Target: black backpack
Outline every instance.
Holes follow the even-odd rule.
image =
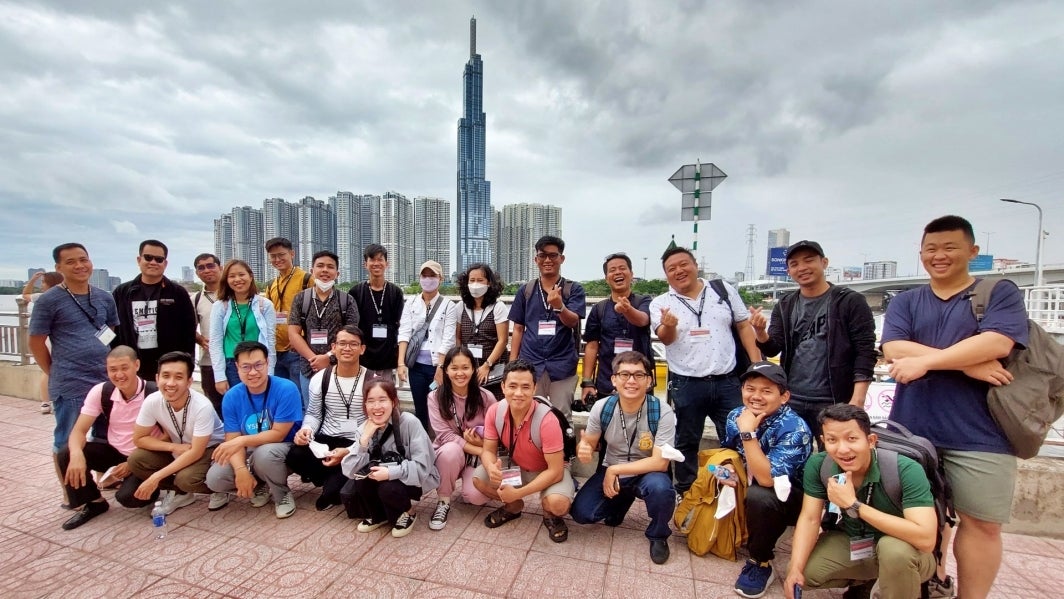
[[[735,348],[736,367],[731,374],[738,376],[742,374],[748,369],[751,364],[748,354],[742,344],[734,318],[734,310],[730,302],[728,292],[722,279],[713,279],[708,282],[710,286],[718,296],[718,304],[722,303],[727,305],[732,316],[730,328]]]
[[[309,288],[300,292],[301,311],[300,313],[302,330],[304,338],[308,340],[309,346],[309,333],[306,322],[312,303],[314,290]],[[346,292],[337,289],[336,292],[341,318],[341,327],[347,326],[347,314],[351,296]]]
[[[552,406],[547,399],[541,396],[535,396],[530,431],[532,442],[542,452],[542,439],[540,435],[540,426],[545,415],[549,412],[553,413],[558,420],[562,430],[563,442],[563,454],[565,462],[569,463],[575,458],[577,441],[575,430],[563,413],[557,408]],[[505,416],[508,412],[508,402],[504,399],[498,403],[496,415],[496,429],[500,436],[500,445],[506,446],[501,440]],[[513,448],[505,448],[510,452]]]
[[[107,434],[110,415],[113,408],[113,401],[111,398],[116,387],[112,382],[108,381],[104,383],[101,393],[101,413],[94,422],[91,429],[91,434],[94,439],[101,442],[107,442]],[[145,397],[158,390],[156,383],[151,381],[145,381],[144,394]]]

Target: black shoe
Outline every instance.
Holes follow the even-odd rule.
[[[97,516],[106,512],[109,508],[109,504],[105,501],[92,501],[85,505],[70,518],[61,525],[64,530],[72,530],[86,523]]]
[[[603,521],[606,526],[616,527],[623,523],[624,519],[624,514],[619,517],[612,515],[606,517]]]
[[[872,588],[876,581],[872,580],[870,581],[854,581],[854,584],[851,584],[843,594],[843,599],[869,599]]]
[[[670,555],[670,550],[667,540],[650,540],[650,555],[653,562],[659,565],[664,564],[668,559]]]
[[[315,507],[317,511],[326,511],[336,506],[340,505],[340,501],[338,497],[322,494],[315,502]]]

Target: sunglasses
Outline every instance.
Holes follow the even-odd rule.
[[[218,264],[212,262],[210,263],[204,263],[196,265],[196,270],[201,272],[207,270],[213,270],[218,268]]]
[[[162,256],[147,254],[143,254],[142,257],[145,261],[151,262],[155,262],[161,264],[166,261],[166,257]]]

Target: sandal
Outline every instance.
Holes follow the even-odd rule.
[[[496,528],[508,522],[521,517],[522,512],[510,512],[505,509],[505,507],[500,507],[490,513],[484,518],[484,523],[487,528]]]
[[[561,543],[566,541],[568,537],[568,528],[563,518],[549,516],[543,518],[543,523],[549,533],[549,538],[556,543]]]

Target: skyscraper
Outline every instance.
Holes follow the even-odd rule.
[[[268,198],[263,201],[263,235],[264,241],[277,237],[283,237],[292,242],[294,253],[294,263],[303,266],[310,266],[300,264],[299,242],[299,212],[297,204],[290,203],[280,198]],[[309,260],[309,256],[304,257]]]
[[[234,257],[233,241],[233,220],[231,214],[222,214],[218,219],[214,219],[214,240],[215,254],[219,259],[223,265]]]
[[[534,265],[534,243],[544,235],[562,236],[561,207],[549,205],[523,203],[503,206],[500,222],[498,251],[502,254],[499,263],[500,277],[508,283],[527,281],[537,272]]]
[[[490,241],[490,232],[492,211],[490,196],[490,181],[485,180],[485,134],[486,116],[483,110],[483,64],[480,56],[476,51],[476,18],[470,18],[470,57],[464,69],[463,82],[463,116],[458,122],[457,209],[458,270],[462,271],[469,264],[476,262],[492,263],[492,247]]]
[[[358,276],[359,281],[367,280],[369,276],[362,258],[362,253],[367,245],[374,243],[380,243],[381,237],[381,197],[377,195],[365,194],[360,196],[358,202],[360,214],[359,218],[360,234],[358,252],[359,259]]]
[[[382,195],[380,207],[380,243],[385,247],[389,257],[389,267],[385,275],[387,279],[401,286],[408,285],[416,279],[418,273],[414,272],[416,267],[414,263],[414,240],[412,203],[404,195],[391,191]]]
[[[414,199],[414,260],[415,268],[428,260],[435,260],[440,263],[444,271],[444,278],[449,279],[451,274],[450,249],[450,202],[440,198],[419,196]]]
[[[248,206],[234,207],[231,212],[232,226],[232,238],[233,258],[241,259],[248,263],[256,280],[261,281],[268,280],[263,234],[263,211]]]
[[[360,247],[359,209],[356,195],[348,191],[338,191],[336,195],[329,198],[329,205],[336,218],[336,252],[339,257],[339,266],[338,281],[356,281],[361,252]]]
[[[299,254],[305,268],[309,270],[313,254],[323,250],[336,251],[336,216],[326,203],[311,196],[306,196],[298,202],[299,228]]]

